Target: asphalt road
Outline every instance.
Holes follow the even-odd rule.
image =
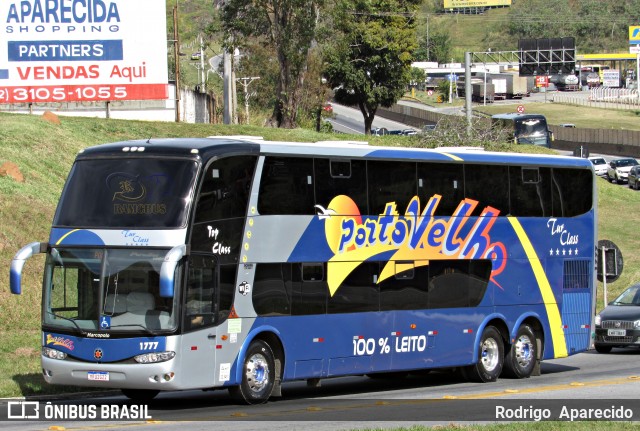
[[[640,349],[616,349],[610,354],[599,354],[592,351],[566,358],[542,362],[542,376],[522,380],[500,379],[494,383],[484,384],[467,382],[451,371],[408,376],[404,378],[372,379],[364,376],[323,380],[320,388],[310,388],[303,382],[285,383],[282,397],[259,406],[244,406],[231,400],[226,391],[192,391],[162,393],[148,406],[142,419],[105,421],[70,421],[63,418],[70,412],[95,412],[99,419],[103,410],[111,413],[135,410],[130,401],[120,395],[95,398],[76,398],[53,400],[47,408],[46,400],[39,401],[40,412],[58,412],[60,417],[43,421],[19,420],[9,421],[2,424],[4,430],[83,430],[92,429],[131,430],[140,427],[145,430],[219,429],[240,431],[258,429],[319,431],[371,427],[386,428],[414,424],[434,425],[455,422],[492,422],[510,418],[503,415],[522,413],[530,415],[549,413],[551,419],[564,419],[560,414],[581,409],[597,409],[625,415],[622,419],[640,420],[640,371],[637,366]],[[6,412],[7,406],[7,401],[0,403],[0,412]]]

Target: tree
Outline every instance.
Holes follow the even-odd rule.
[[[251,39],[262,39],[263,43],[272,44],[279,67],[276,85],[273,109],[269,124],[276,127],[293,128],[297,127],[297,114],[302,95],[302,91],[310,50],[315,39],[323,0],[228,0],[223,11],[223,27],[228,36],[228,45],[240,47]]]
[[[335,89],[335,100],[341,103],[358,106],[364,117],[365,133],[370,134],[373,120],[379,106],[390,107],[402,96],[410,80],[410,73],[412,54],[416,47],[415,17],[416,9],[422,0],[343,0],[336,3],[334,10],[335,40],[325,46],[325,75],[331,87]]]

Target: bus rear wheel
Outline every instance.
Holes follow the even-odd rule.
[[[242,374],[242,380],[239,386],[232,387],[228,390],[234,398],[245,402],[249,404],[256,404],[265,403],[269,398],[273,392],[275,380],[275,363],[273,351],[267,343],[261,340],[257,340],[252,342],[247,350],[245,357]]]
[[[508,377],[521,378],[529,378],[532,374],[538,358],[537,340],[534,332],[529,325],[521,325],[518,330],[515,341],[506,355],[503,373]]]
[[[121,392],[128,398],[134,401],[144,403],[152,401],[156,397],[160,391],[156,390],[131,389],[121,389]]]
[[[504,345],[502,337],[499,331],[493,326],[487,326],[484,330],[481,337],[478,348],[478,357],[476,363],[463,369],[465,377],[469,380],[480,382],[493,382],[497,380],[503,368],[504,352]]]

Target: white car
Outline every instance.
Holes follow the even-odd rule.
[[[608,165],[607,164],[606,160],[602,157],[597,157],[593,156],[595,157],[591,157],[587,158],[592,162],[595,171],[595,175],[604,177],[607,176]]]
[[[607,172],[607,179],[611,182],[615,181],[618,183],[626,182],[628,179],[628,174],[632,167],[639,164],[636,159],[632,158],[619,158],[609,162],[609,166]]]

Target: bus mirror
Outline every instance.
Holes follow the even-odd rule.
[[[19,295],[21,292],[21,282],[23,266],[27,259],[31,258],[34,254],[45,253],[47,244],[38,242],[32,242],[18,251],[12,260],[10,270],[10,287],[11,293]]]
[[[167,253],[161,266],[160,273],[160,296],[164,298],[172,298],[174,295],[174,289],[175,281],[174,276],[176,267],[178,263],[186,254],[186,245],[175,246]]]

